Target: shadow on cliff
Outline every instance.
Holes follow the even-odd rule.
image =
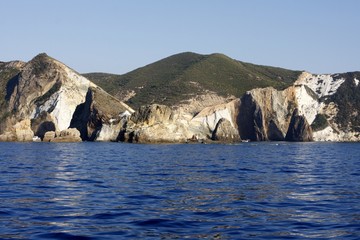
[[[16,87],[19,83],[19,79],[20,77],[18,73],[17,75],[12,78],[7,82],[6,89],[6,93],[5,100],[8,101],[10,100],[11,96],[13,93]]]
[[[250,94],[246,94],[241,98],[241,102],[239,108],[239,113],[236,119],[240,136],[242,140],[261,141],[312,141],[312,131],[305,117],[300,115],[298,109],[289,110],[292,115],[291,121],[287,129],[281,130],[279,121],[271,110],[265,113]]]
[[[89,89],[86,95],[86,97],[85,102],[77,106],[72,118],[70,125],[70,128],[75,128],[79,130],[81,139],[84,141],[93,141],[96,137],[97,132],[101,129],[102,125],[102,124],[101,120],[97,119],[97,110],[93,108],[93,95],[91,90]]]
[[[239,131],[240,138],[244,140],[261,141],[265,140],[265,137],[261,130],[263,127],[263,119],[261,110],[257,103],[252,99],[251,95],[245,94],[241,99],[239,109],[239,113],[236,119]]]
[[[42,122],[38,127],[36,133],[35,131],[35,136],[37,136],[41,138],[43,140],[44,137],[46,132],[51,131],[56,131],[56,128],[54,123],[50,121],[44,121],[46,122]]]

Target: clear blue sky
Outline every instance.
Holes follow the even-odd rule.
[[[203,54],[216,53],[223,53],[234,59],[258,64],[276,66],[292,69],[309,71],[315,73],[333,73],[360,70],[360,0],[217,0],[127,0],[63,0],[59,1],[45,0],[0,0],[0,28],[0,61],[20,60],[27,61],[39,53],[44,52],[82,73],[89,72],[101,72],[124,73],[179,52],[190,51]]]

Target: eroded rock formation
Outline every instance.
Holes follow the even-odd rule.
[[[245,140],[258,141],[360,141],[360,109],[359,72],[330,75],[315,75],[304,72],[293,85],[283,90],[277,90],[271,87],[252,89],[239,98],[229,95],[225,97],[211,91],[203,91],[198,95],[190,94],[188,100],[182,100],[178,105],[170,106],[155,104],[148,104],[135,111],[62,63],[44,54],[40,54],[27,63],[18,62],[0,63],[0,84],[4,89],[0,94],[1,100],[0,123],[0,141],[31,141],[37,139],[54,142],[71,141],[114,141],[148,143],[169,142],[201,142],[214,141],[229,142]]]
[[[11,127],[7,131],[0,135],[0,141],[13,141],[28,142],[33,141],[34,134],[32,130],[31,129],[30,119],[26,119],[17,123]]]
[[[313,141],[312,130],[305,117],[306,116],[303,116],[299,115],[299,110],[295,109],[293,113],[287,133],[285,139],[287,141],[293,141],[302,142]]]
[[[213,132],[212,131],[212,135],[211,139],[215,141],[228,142],[238,142],[241,140],[240,137],[238,129],[237,129],[232,125],[230,121],[224,118],[221,118],[218,122]]]
[[[65,129],[65,130],[54,132],[56,131],[49,131],[44,134],[43,142],[81,142],[82,140],[80,136],[80,132],[76,129],[74,128]]]
[[[116,137],[107,136],[110,130],[118,132],[119,129],[117,125],[121,118],[120,115],[125,112],[130,115],[133,111],[130,107],[110,95],[97,86],[62,63],[44,54],[40,54],[30,61],[22,66],[18,74],[7,82],[7,92],[5,98],[6,102],[1,104],[6,106],[6,110],[1,117],[3,118],[1,129],[2,133],[7,133],[7,137],[2,140],[13,139],[21,140],[19,136],[15,138],[9,135],[17,125],[20,122],[26,119],[31,120],[31,128],[37,137],[43,139],[47,131],[62,132],[70,128],[76,128],[80,131],[82,140],[96,140],[99,135],[101,140],[116,140],[117,132]],[[66,139],[69,137],[60,136],[59,141],[63,137]],[[101,134],[101,131],[107,132]]]

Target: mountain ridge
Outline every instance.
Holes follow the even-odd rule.
[[[217,53],[206,55],[188,52],[173,55],[142,67],[125,74],[121,75],[101,73],[89,73],[83,75],[119,98],[130,95],[130,97],[122,99],[126,102],[136,107],[143,105],[149,102],[154,102],[171,106],[178,104],[192,96],[203,94],[207,92],[215,92],[224,97],[232,96],[239,97],[247,91],[257,87],[263,87],[272,86],[278,89],[284,89],[292,84],[302,72],[290,70],[281,68],[251,64],[232,59],[223,54]]]

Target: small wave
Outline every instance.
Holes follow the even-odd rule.
[[[92,184],[102,184],[105,182],[99,181],[98,181],[90,179],[73,179],[75,180],[69,180],[72,182],[89,183]]]
[[[8,211],[0,211],[0,216],[8,216],[12,215],[12,213]]]
[[[246,168],[241,168],[238,170],[242,171],[251,172],[256,172],[257,170]]]
[[[139,200],[154,199],[164,199],[164,197],[157,196],[153,195],[143,194],[145,195],[133,195],[127,196],[127,198]]]
[[[79,240],[89,240],[94,239],[96,238],[80,235],[74,235],[69,233],[59,232],[55,232],[53,233],[49,233],[37,235],[36,238],[41,239],[51,239],[68,240],[74,239]]]
[[[172,222],[170,220],[166,219],[147,219],[149,220],[139,221],[133,222],[133,224],[140,226],[170,226],[168,225]]]
[[[149,219],[142,221],[136,221],[131,224],[133,224],[142,227],[155,227],[174,228],[180,228],[194,226],[198,224],[194,221],[179,221],[167,219],[157,218],[154,219]]]
[[[130,216],[134,214],[130,212],[121,212],[117,213],[113,212],[108,212],[106,213],[101,213],[93,215],[92,218],[97,219],[112,219],[125,216]]]
[[[224,211],[215,211],[217,212],[210,211],[208,212],[201,211],[197,212],[194,212],[195,216],[196,215],[204,216],[214,218],[224,217],[228,215],[228,213]]]

